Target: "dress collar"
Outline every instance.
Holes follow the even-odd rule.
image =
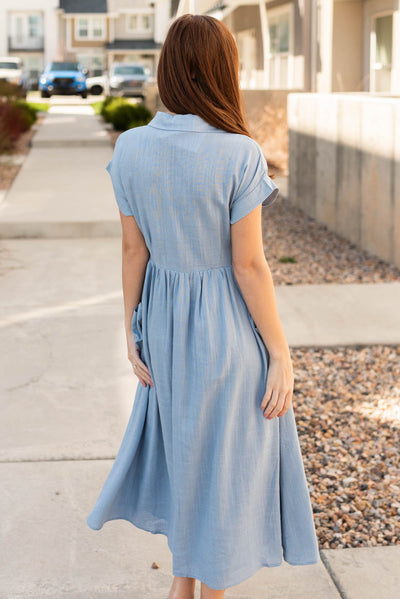
[[[157,111],[154,117],[148,124],[149,125],[156,128],[163,129],[187,131],[222,131],[222,130],[211,125],[198,115],[187,113],[189,114],[171,114],[167,112]]]

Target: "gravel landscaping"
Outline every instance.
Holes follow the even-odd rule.
[[[275,285],[306,284],[337,283],[370,283],[400,281],[400,269],[369,254],[312,219],[288,201],[280,197],[271,205],[263,209],[263,233],[265,254],[271,269]],[[280,263],[280,259],[289,261]]]
[[[400,346],[377,345],[368,347],[304,348],[291,348],[295,380],[293,404],[307,479],[309,486],[320,549],[400,544]]]

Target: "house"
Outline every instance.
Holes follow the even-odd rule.
[[[208,0],[181,0],[172,4],[175,17],[188,12],[212,15],[224,22],[234,34],[239,48],[242,86],[246,88],[291,89],[316,92],[344,92],[355,91],[400,93],[400,8],[398,0],[306,0],[255,2],[251,0],[220,0],[216,3]]]
[[[32,76],[38,76],[46,63],[59,57],[59,51],[57,31],[57,9],[59,0],[36,0],[33,4],[32,0],[3,0],[0,4],[0,56],[15,56],[21,58],[25,69],[29,71]]]
[[[60,37],[64,60],[77,60],[87,67],[91,75],[96,75],[109,68],[112,63],[125,61],[140,62],[146,66],[150,74],[155,74],[158,57],[168,18],[169,4],[166,0],[156,0],[152,3],[145,0],[59,0],[59,27]]]
[[[111,37],[111,26],[108,14],[107,0],[59,0],[58,23],[59,36],[63,60],[79,61],[86,67],[91,75],[101,74],[106,65],[105,45]]]

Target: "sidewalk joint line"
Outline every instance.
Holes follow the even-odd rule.
[[[344,590],[330,564],[326,556],[320,550],[320,554],[321,560],[324,565],[326,570],[337,590],[341,598],[342,599],[349,599],[348,595],[347,594]],[[334,551],[333,549],[330,551]]]
[[[115,460],[116,454],[111,456],[93,457],[71,457],[49,458],[27,459],[8,459],[0,459],[0,464],[30,463],[53,462],[64,462],[87,461],[98,461]]]

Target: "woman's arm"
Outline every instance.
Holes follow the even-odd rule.
[[[247,215],[231,225],[232,263],[235,276],[251,315],[269,352],[270,360],[268,371],[266,391],[261,405],[262,409],[266,408],[264,414],[268,417],[282,416],[289,408],[292,400],[294,381],[290,352],[279,317],[271,272],[265,256],[263,247],[261,213],[261,204]]]
[[[153,386],[150,373],[147,367],[140,358],[139,353],[135,344],[133,332],[131,327],[133,312],[141,298],[146,268],[149,257],[149,251],[147,247],[143,236],[133,216],[125,216],[120,210],[120,215],[122,230],[122,281],[124,302],[125,324],[125,328],[127,340],[128,358],[131,362],[135,373],[144,387],[147,383]]]

